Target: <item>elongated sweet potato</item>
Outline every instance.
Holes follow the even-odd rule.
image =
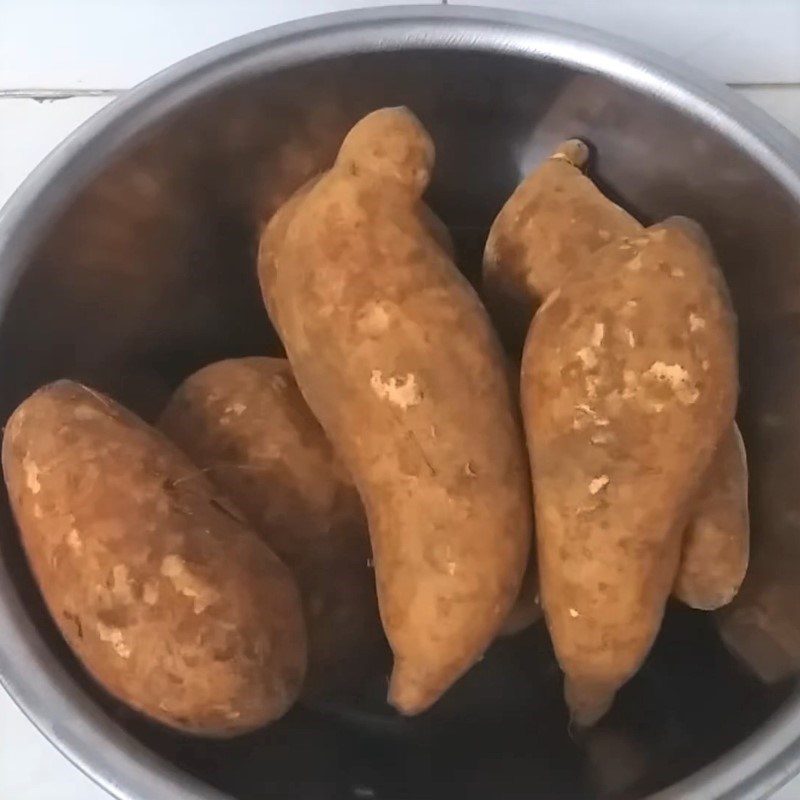
[[[381,618],[395,657],[388,698],[402,713],[414,714],[427,708],[480,657],[499,630],[518,592],[530,542],[531,514],[524,449],[502,350],[480,300],[431,233],[419,200],[427,185],[434,158],[433,143],[417,119],[404,108],[378,110],[361,121],[347,135],[332,169],[275,216],[261,238],[259,274],[269,314],[282,338],[299,387],[355,481],[366,507],[374,556]]]
[[[650,228],[634,239],[622,238],[598,251],[584,273],[550,294],[533,321],[522,358],[521,395],[534,483],[541,598],[556,653],[566,677],[565,694],[576,724],[592,724],[607,710],[617,689],[635,673],[653,643],[678,566],[682,537],[698,483],[709,466],[721,437],[732,421],[737,399],[737,358],[735,322],[722,276],[701,234],[691,222],[677,218]]]
[[[300,692],[306,664],[305,630],[297,587],[287,568],[243,521],[239,512],[166,437],[105,396],[72,381],[60,381],[40,389],[20,405],[6,425],[1,459],[12,508],[32,570],[56,625],[86,668],[106,690],[140,711],[170,726],[198,734],[228,736],[250,730],[285,714]]]
[[[309,651],[304,695],[310,698],[352,688],[376,665],[386,645],[380,628],[366,519],[358,493],[299,391],[286,359],[250,357],[213,363],[190,376],[175,391],[158,424],[239,507],[259,534],[293,572],[299,585],[305,611]]]
[[[484,291],[510,352],[520,351],[534,312],[545,297],[592,266],[592,255],[606,244],[621,237],[634,237],[644,230],[637,220],[607,198],[583,172],[588,160],[588,147],[578,139],[562,142],[553,155],[536,168],[514,192],[493,223],[484,254]],[[747,512],[747,472],[744,448],[732,445],[741,439],[735,424],[720,448],[719,464],[713,464],[698,490],[697,499],[685,535],[685,545],[674,595],[692,607],[710,610],[730,601],[738,590],[747,567],[749,548],[749,518]],[[518,602],[519,607],[530,606],[536,593],[529,592]],[[528,619],[536,619],[535,607],[528,608]],[[521,608],[514,613],[521,619],[524,615]]]

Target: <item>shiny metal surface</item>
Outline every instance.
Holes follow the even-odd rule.
[[[253,247],[255,226],[304,178],[328,163],[343,132],[360,114],[379,105],[406,103],[423,119],[438,145],[437,173],[429,200],[455,233],[465,271],[474,278],[483,237],[494,214],[524,172],[558,140],[581,136],[598,148],[596,171],[604,187],[645,220],[686,213],[705,224],[725,268],[741,320],[743,391],[741,421],[750,450],[754,534],[797,541],[800,500],[794,485],[800,464],[800,144],[775,123],[723,87],[684,71],[681,66],[590,30],[537,17],[465,8],[410,8],[331,15],[259,32],[201,54],[161,74],[111,105],[72,136],[19,190],[0,216],[0,412],[4,415],[37,384],[61,376],[78,377],[111,392],[148,417],[155,414],[172,386],[194,368],[219,357],[278,350],[255,290]],[[766,690],[742,671],[720,646],[708,617],[672,608],[651,660],[626,690],[606,725],[585,741],[571,741],[560,701],[557,672],[542,630],[497,645],[433,712],[413,721],[398,720],[379,702],[384,686],[369,687],[349,705],[299,710],[264,733],[221,744],[193,740],[160,730],[105,697],[82,673],[46,618],[4,507],[0,524],[0,680],[33,721],[62,752],[115,796],[124,800],[254,798],[531,798],[762,798],[800,768],[800,696],[793,685]],[[779,433],[764,420],[783,420]]]

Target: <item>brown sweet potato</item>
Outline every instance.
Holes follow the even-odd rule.
[[[304,694],[313,698],[352,688],[374,667],[386,647],[379,621],[366,518],[357,491],[301,395],[286,359],[251,357],[216,362],[191,375],[177,389],[160,418],[159,427],[188,454],[203,472],[239,506],[253,527],[296,576],[303,601],[308,635],[308,666]]]
[[[521,632],[531,626],[541,618],[542,612],[539,595],[539,586],[538,573],[535,552],[532,552],[527,565],[520,590],[509,614],[499,632],[501,636],[511,636]]]
[[[723,437],[701,486],[701,491],[692,508],[692,516],[685,532],[681,559],[673,591],[673,595],[694,609],[715,610],[730,603],[738,591],[747,570],[749,555],[749,524],[746,458],[743,442],[737,426],[733,425]]]
[[[378,110],[360,121],[346,137],[334,166],[313,187],[276,215],[262,236],[258,271],[270,316],[282,338],[300,390],[355,480],[366,509],[374,555],[381,618],[395,657],[388,699],[403,713],[414,714],[427,708],[480,657],[497,633],[518,592],[530,542],[531,514],[524,449],[502,350],[479,299],[431,233],[420,206],[434,160],[433,143],[417,119],[404,108]]]
[[[588,147],[578,139],[562,142],[553,155],[536,168],[514,192],[493,223],[484,254],[484,290],[498,326],[504,332],[506,343],[511,352],[519,352],[534,312],[545,297],[592,265],[592,255],[613,239],[636,236],[644,228],[629,214],[609,200],[583,172],[588,159]],[[709,610],[731,601],[740,585],[747,567],[749,548],[749,518],[747,512],[747,470],[744,449],[732,445],[741,438],[735,425],[720,448],[720,463],[713,465],[703,479],[687,530],[675,596],[692,607]],[[536,593],[528,592],[517,605],[527,606],[531,620],[538,618],[531,604]],[[514,613],[522,618],[521,608]]]
[[[565,694],[576,724],[592,724],[607,710],[617,689],[635,673],[653,643],[678,566],[682,536],[698,483],[709,466],[721,436],[732,421],[737,399],[737,361],[735,322],[722,277],[703,238],[689,221],[674,219],[650,228],[634,239],[622,238],[597,251],[586,271],[550,294],[533,321],[523,354],[521,394],[534,483],[541,598],[556,653],[565,675]]]
[[[534,313],[544,298],[561,286],[573,269],[587,263],[591,256],[606,244],[622,236],[637,236],[643,229],[638,221],[603,195],[595,185],[582,171],[588,160],[588,148],[582,141],[573,139],[563,143],[520,184],[498,214],[490,230],[485,247],[483,265],[483,288],[488,307],[507,347],[514,354],[520,353]]]
[[[216,491],[190,460],[160,433],[105,396],[72,381],[60,381],[40,389],[19,406],[6,425],[1,459],[11,505],[33,573],[56,625],[87,670],[109,692],[140,711],[168,725],[197,734],[229,736],[250,730],[284,715],[299,693],[306,665],[305,631],[298,591],[289,570],[241,519],[240,512]]]

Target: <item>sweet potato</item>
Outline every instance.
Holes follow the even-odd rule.
[[[585,264],[598,249],[621,236],[636,236],[644,229],[631,215],[605,197],[582,171],[588,161],[589,151],[583,142],[573,139],[563,143],[520,184],[498,214],[490,230],[485,247],[483,265],[483,288],[488,307],[507,347],[515,355],[520,353],[534,313],[544,298],[561,286],[574,268]]]
[[[269,314],[283,341],[299,387],[355,481],[366,508],[374,555],[380,613],[395,658],[388,699],[403,713],[414,714],[427,708],[480,657],[497,633],[517,595],[529,549],[531,522],[530,493],[522,437],[502,350],[478,296],[431,233],[420,204],[434,161],[434,145],[418,120],[405,108],[377,110],[359,122],[345,138],[334,166],[305,195],[278,212],[262,235],[258,270]]]
[[[724,436],[701,485],[701,491],[692,508],[692,517],[685,531],[681,559],[673,591],[673,595],[694,609],[713,610],[729,604],[738,591],[747,570],[749,555],[749,522],[746,457],[741,435],[734,424]]]
[[[539,595],[539,585],[537,565],[534,552],[532,552],[527,565],[520,590],[509,614],[499,632],[501,636],[511,636],[521,632],[531,626],[541,618],[542,614]]]
[[[683,531],[696,490],[735,411],[737,394],[737,360],[735,322],[722,276],[702,236],[688,220],[674,219],[653,227],[634,239],[622,238],[597,251],[584,272],[550,294],[534,320],[522,355],[521,396],[534,484],[541,599],[558,660],[565,672],[565,696],[576,724],[590,725],[606,712],[617,689],[636,672],[655,638],[678,566]]]
[[[638,235],[644,228],[624,210],[610,201],[583,172],[588,160],[588,147],[578,139],[562,142],[553,155],[536,168],[514,192],[492,225],[484,253],[484,291],[498,327],[503,331],[508,348],[514,353],[520,350],[534,312],[545,297],[582,273],[592,262],[592,255],[611,240]],[[692,607],[709,610],[731,601],[740,585],[747,567],[749,548],[749,518],[747,512],[747,472],[744,448],[733,446],[742,439],[735,424],[722,445],[718,463],[712,465],[702,482],[687,530],[675,596]],[[535,594],[530,592],[517,605],[530,605]],[[536,619],[535,608],[530,607],[530,618]]]
[[[216,491],[190,460],[160,433],[110,399],[73,381],[60,381],[40,389],[20,405],[7,422],[1,459],[10,501],[30,565],[55,623],[88,672],[111,694],[160,722],[195,734],[229,736],[250,730],[284,715],[299,693],[306,665],[305,631],[297,585],[286,567],[241,519],[240,512]]]
[[[306,697],[322,696],[353,688],[375,665],[386,647],[379,621],[366,518],[357,491],[300,394],[286,359],[251,357],[216,362],[189,376],[175,392],[160,418],[159,427],[188,454],[207,476],[239,506],[253,527],[296,576],[302,596],[308,634],[308,669],[304,691]]]

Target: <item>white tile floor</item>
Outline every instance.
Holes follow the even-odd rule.
[[[256,29],[298,17],[362,5],[388,5],[391,0],[205,0],[0,0],[0,207],[31,169],[63,138],[122,91],[177,60],[219,42]],[[800,0],[673,0],[659,4],[638,0],[493,0],[495,5],[556,16],[591,25],[659,49],[732,85],[800,136]],[[67,762],[30,725],[0,689],[0,800],[102,800],[107,796]],[[775,800],[797,800],[800,796],[800,779],[775,796]]]

